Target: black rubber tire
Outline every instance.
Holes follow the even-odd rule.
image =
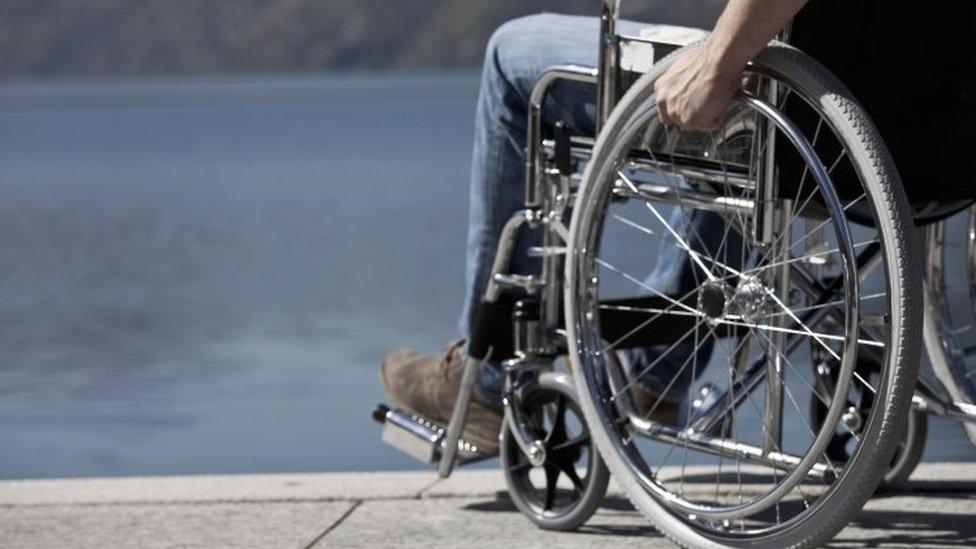
[[[894,453],[911,402],[921,347],[921,265],[909,203],[892,159],[875,127],[847,88],[814,59],[783,43],[772,43],[754,59],[755,65],[775,74],[814,101],[823,116],[827,117],[850,152],[877,212],[882,245],[888,266],[887,276],[891,332],[879,403],[863,431],[865,441],[829,489],[806,511],[802,519],[761,537],[737,538],[704,530],[677,514],[645,490],[617,451],[615,427],[599,408],[602,395],[591,392],[580,354],[576,293],[586,287],[576,268],[585,252],[589,237],[581,227],[584,212],[600,201],[598,187],[610,180],[615,146],[630,122],[652,104],[654,83],[676,57],[697,45],[682,49],[657,64],[627,91],[600,133],[574,207],[566,266],[566,322],[570,351],[569,355],[587,423],[607,465],[636,508],[652,521],[660,532],[683,547],[805,548],[822,546],[853,520],[880,483]]]
[[[921,460],[924,453],[927,438],[928,416],[924,411],[912,410],[909,414],[904,428],[905,432],[901,443],[896,451],[879,487],[879,491],[892,491],[900,489],[906,482]]]
[[[973,366],[973,355],[969,344],[972,340],[950,344],[948,340],[956,340],[955,334],[969,323],[976,322],[976,291],[969,289],[968,295],[970,315],[961,322],[953,319],[946,309],[948,296],[942,293],[942,283],[953,284],[962,276],[971,289],[976,283],[973,279],[976,269],[976,254],[971,246],[965,244],[966,254],[962,271],[945,267],[934,269],[930,259],[926,266],[927,315],[924,330],[925,345],[935,376],[948,393],[949,398],[954,402],[976,406],[976,381],[969,374]],[[966,239],[971,238],[976,225],[976,206],[971,206],[964,213],[967,219]],[[972,444],[976,446],[976,423],[963,421],[961,425]],[[925,245],[931,255],[935,247],[948,245],[932,239]],[[942,226],[941,231],[949,231],[948,227]],[[948,224],[949,220],[942,220],[940,224]],[[928,236],[933,237],[935,233],[929,232]]]
[[[506,427],[502,429],[499,452],[506,483],[511,498],[515,506],[539,528],[558,531],[572,531],[577,529],[591,517],[603,502],[608,486],[610,475],[591,438],[587,448],[590,458],[587,474],[581,479],[584,485],[581,496],[567,509],[561,509],[558,513],[542,511],[535,499],[535,495],[527,493],[530,488],[512,473],[511,456],[521,452],[509,429]],[[541,374],[533,391],[562,395],[568,400],[578,417],[584,432],[588,432],[573,383],[566,375],[547,372]],[[533,395],[528,393],[525,397],[526,403],[531,403]]]

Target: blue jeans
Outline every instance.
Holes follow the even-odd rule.
[[[537,80],[551,66],[562,64],[596,67],[599,32],[598,19],[593,17],[540,14],[512,20],[498,28],[488,43],[477,106],[471,180],[465,299],[459,327],[462,335],[468,336],[478,304],[486,287],[502,227],[513,214],[524,207],[524,174],[528,99]],[[578,83],[561,82],[554,86],[543,108],[543,124],[548,127],[562,119],[576,135],[594,135],[596,94],[594,87]],[[649,286],[669,295],[680,295],[695,287],[694,268],[687,254],[674,245],[662,244],[657,262],[646,281]],[[686,213],[675,210],[670,221],[683,232],[698,231],[703,240],[717,243],[725,226],[712,214]],[[649,387],[663,389],[681,367],[683,360],[663,360],[639,380]],[[537,261],[527,257],[526,250],[532,243],[532,236],[523,230],[515,247],[510,267],[512,273],[529,274],[538,270]],[[496,402],[500,397],[502,378],[498,366],[490,364],[483,371],[476,390],[483,399]],[[636,364],[648,363],[655,357],[655,348],[636,351]],[[691,381],[690,373],[673,385],[669,394],[680,395]],[[621,21],[621,32],[636,34],[639,27],[636,23]]]

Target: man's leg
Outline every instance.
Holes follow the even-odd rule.
[[[461,335],[469,336],[474,316],[487,284],[502,227],[513,214],[524,207],[524,180],[528,101],[535,84],[548,68],[567,64],[592,67],[597,63],[599,28],[597,18],[546,14],[520,18],[506,23],[494,33],[487,47],[477,108],[471,180],[465,299],[459,325]],[[554,85],[543,109],[544,125],[549,126],[559,120],[565,121],[574,134],[594,134],[596,91],[594,86],[564,82]],[[499,403],[501,396],[502,377],[497,364],[487,364],[475,389],[483,400]],[[523,230],[513,252],[510,271],[528,275],[538,270],[538,262],[527,257],[526,250],[532,242],[532,235]],[[631,23],[623,23],[624,27],[636,27]]]
[[[507,220],[524,205],[524,171],[528,99],[537,80],[551,66],[565,64],[595,66],[597,57],[599,31],[597,18],[543,14],[513,20],[498,29],[488,44],[477,108],[472,166],[465,301],[460,321],[461,335],[468,337],[475,312],[484,292],[502,228]],[[448,345],[443,358],[426,357],[414,352],[398,350],[387,356],[381,367],[381,380],[396,404],[445,425],[450,415],[460,378],[461,358],[459,343]],[[563,119],[575,134],[593,134],[595,118],[595,88],[581,84],[561,83],[553,87],[543,110],[543,120],[546,126]],[[497,365],[490,365],[483,370],[470,410],[464,436],[487,448],[497,435],[501,418],[498,407],[502,382]],[[523,236],[514,249],[510,270],[517,273],[531,273],[536,267],[525,254],[531,238]],[[682,276],[681,268],[660,268],[651,278],[664,289]],[[621,28],[628,33],[638,33],[637,24],[621,21]]]
[[[460,322],[460,334],[469,335],[475,312],[487,284],[502,227],[513,214],[524,207],[524,183],[527,107],[533,86],[547,68],[560,64],[595,65],[597,56],[598,27],[595,18],[542,14],[517,19],[506,23],[494,33],[487,47],[476,114],[471,176],[465,299]],[[562,117],[578,132],[592,133],[595,96],[595,89],[585,86],[557,85],[544,113],[549,123]],[[512,258],[511,270],[526,273],[534,266],[525,258],[526,239],[522,239]]]
[[[473,156],[465,302],[460,322],[461,335],[468,338],[473,315],[485,289],[502,227],[513,214],[524,206],[524,167],[528,100],[533,86],[545,70],[554,65],[568,63],[593,66],[597,58],[598,24],[595,18],[543,14],[517,19],[505,24],[495,32],[488,45],[477,107]],[[442,357],[429,357],[413,351],[396,350],[385,356],[380,369],[381,382],[396,405],[446,426],[450,417],[460,383],[463,353],[460,341],[447,346]],[[502,382],[497,364],[484,368],[469,409],[463,437],[487,449],[495,448],[501,421],[499,401]],[[592,133],[595,93],[593,87],[557,85],[546,103],[546,124],[563,118],[576,133]],[[510,264],[513,272],[528,273],[534,268],[524,252],[531,240],[521,234]]]

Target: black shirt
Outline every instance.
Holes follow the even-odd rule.
[[[847,85],[878,127],[894,158],[911,199],[976,198],[976,52],[976,2],[969,0],[939,0],[923,3],[888,0],[812,0],[794,20],[791,43],[823,63]]]

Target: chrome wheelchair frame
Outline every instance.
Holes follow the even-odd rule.
[[[439,426],[401,410],[379,407],[373,416],[384,425],[384,440],[428,463],[438,462],[439,476],[448,477],[457,464],[492,457],[461,437],[477,374],[496,349],[493,331],[499,316],[511,317],[513,358],[505,360],[504,425],[510,440],[533,466],[546,463],[548,449],[521,405],[541,372],[552,372],[557,358],[572,351],[564,321],[563,303],[575,290],[566,287],[563,275],[570,244],[569,213],[584,176],[576,167],[593,159],[596,139],[572,135],[562,122],[553,126],[551,138],[543,138],[543,104],[555,84],[566,81],[591,85],[596,88],[596,125],[598,132],[608,123],[626,87],[627,59],[650,58],[655,63],[684,45],[619,34],[617,27],[622,0],[602,0],[597,68],[569,65],[551,67],[534,85],[528,106],[524,207],[505,224],[467,352],[459,394],[448,426]],[[711,455],[734,455],[743,462],[778,469],[791,479],[780,492],[795,488],[801,482],[816,479],[831,484],[839,472],[814,451],[805,456],[782,451],[784,392],[769,389],[763,405],[764,439],[762,444],[749,444],[714,435],[729,411],[741,406],[764,380],[771,389],[780,386],[787,356],[808,340],[790,331],[786,315],[770,320],[769,349],[779,349],[772,359],[742,359],[741,372],[726,392],[717,392],[697,405],[689,428],[679,429],[631,416],[631,427],[648,439],[674,442]],[[747,236],[752,242],[769,245],[789,241],[790,224],[775,209],[789,203],[773,196],[776,175],[772,160],[779,135],[794,146],[810,167],[822,165],[808,139],[777,106],[782,91],[772,78],[751,93],[743,91],[735,101],[765,116],[766,124],[753,130],[765,140],[765,164],[754,172],[731,172],[727,164],[698,159],[683,165],[672,160],[669,169],[690,180],[748,189],[755,198],[730,198],[730,194],[694,189],[680,191],[655,184],[618,184],[613,195],[693,208],[724,215],[745,215],[752,221]],[[954,391],[950,376],[960,352],[951,345],[954,327],[944,322],[937,289],[930,283],[942,266],[937,257],[945,225],[938,223],[928,228],[929,246],[926,278],[925,343],[940,382],[950,387],[948,393],[923,378],[912,400],[916,410],[976,424],[976,402],[967,402]],[[883,262],[881,245],[866,245],[855,254],[853,242],[836,243],[848,270],[830,282],[817,279],[813,268],[791,257],[789,248],[774,250],[777,267],[770,283],[780,293],[790,293],[792,282],[815,304],[845,300],[839,289],[842,282],[855,285]],[[847,297],[843,308],[812,308],[795,320],[802,326],[831,321],[846,326],[843,347],[855,355],[857,346],[871,343],[874,327],[860,324],[857,304]],[[507,272],[518,234],[526,228],[542,230],[541,244],[528,252],[542,261],[538,274],[524,275]],[[822,421],[833,421],[854,432],[860,419],[855,407],[832,401]],[[976,289],[976,220],[968,242],[972,258],[969,284]],[[631,160],[637,169],[660,170],[666,166],[652,155]],[[843,217],[849,205],[827,192],[825,209]],[[829,171],[813,169],[812,178],[825,189],[832,185]],[[559,376],[569,395],[574,396],[583,380]],[[736,519],[741,512],[697,510],[714,514],[717,521]],[[520,296],[511,309],[500,305],[505,294]],[[829,434],[818,435],[811,448],[827,446]],[[859,375],[853,364],[842,363],[839,368],[855,377]],[[836,369],[828,385],[837,384]]]

